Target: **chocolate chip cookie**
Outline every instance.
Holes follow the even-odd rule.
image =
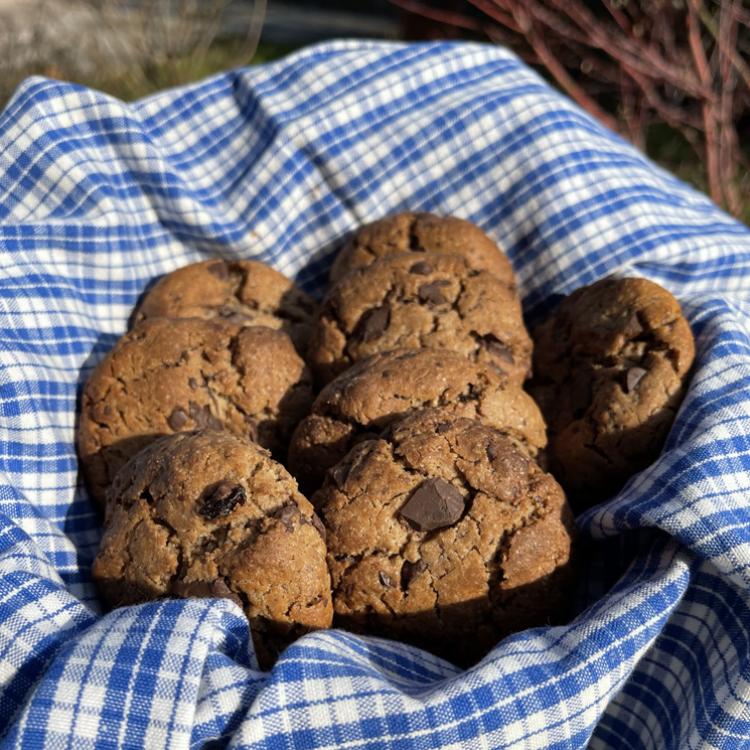
[[[242,607],[250,622],[259,663],[267,669],[282,647],[309,630],[330,627],[332,615],[331,593],[323,528],[308,501],[300,494],[292,477],[259,446],[225,431],[204,431],[166,436],[150,444],[121,468],[109,490],[104,535],[92,572],[104,599],[113,606],[122,606],[168,596],[227,597]]]
[[[313,404],[312,413],[300,422],[292,437],[287,464],[305,492],[310,492],[321,486],[326,470],[342,459],[356,441],[375,435],[392,422],[415,410],[427,407],[442,407],[447,415],[475,418],[508,434],[524,445],[533,457],[546,443],[546,428],[537,405],[520,387],[495,368],[483,363],[472,363],[461,354],[447,350],[425,349],[401,349],[374,355],[358,362],[325,387]]]
[[[368,266],[352,272],[331,289],[322,304],[308,353],[308,360],[321,383],[327,383],[354,363],[375,353],[400,348],[416,348],[425,347],[455,351],[474,361],[485,362],[500,369],[518,383],[528,375],[531,359],[531,341],[523,322],[520,303],[514,289],[488,272],[470,268],[463,258],[453,255],[398,253],[383,257]]]
[[[465,220],[450,216],[442,217],[427,213],[403,212],[365,225],[355,232],[337,255],[330,272],[331,283],[336,283],[350,271],[370,264],[379,258],[397,252],[422,252],[459,255],[465,258],[471,267],[488,271],[510,286],[515,286],[515,277],[509,260],[496,244],[477,226]]]
[[[574,525],[561,487],[505,435],[472,419],[448,417],[438,408],[412,414],[385,431],[384,437],[361,442],[328,473],[324,487],[312,498],[327,529],[328,558],[333,584],[334,624],[354,631],[383,635],[416,644],[463,666],[474,662],[503,637],[516,630],[564,618],[573,575],[572,552]]]
[[[548,421],[550,432],[550,457],[555,475],[574,496],[575,506],[582,508],[617,491],[631,475],[655,460],[668,433],[685,391],[686,380],[695,353],[692,333],[676,299],[659,285],[641,278],[607,278],[570,294],[535,332],[535,380],[531,389]]]
[[[238,435],[251,437],[283,459],[290,436],[298,421],[306,414],[313,399],[310,373],[286,333],[264,327],[244,327],[194,318],[176,319],[156,318],[145,321],[119,340],[107,357],[96,367],[84,389],[77,437],[79,456],[91,495],[100,503],[117,470],[140,449],[160,435],[209,427],[224,427]]]
[[[263,263],[251,260],[228,261],[211,260],[185,266],[163,277],[147,294],[141,302],[133,318],[134,324],[153,317],[218,319],[241,325],[263,326],[282,330],[290,335],[298,351],[304,354],[308,345],[316,305],[313,300],[282,274]]]

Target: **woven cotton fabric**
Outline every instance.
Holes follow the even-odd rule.
[[[129,105],[82,87],[37,78],[26,81],[0,117],[0,746],[36,748],[425,748],[750,748],[750,232],[561,97],[506,50],[482,45],[337,42],[314,46],[277,63],[229,73]],[[646,276],[677,295],[697,337],[697,360],[690,388],[661,456],[614,497],[579,518],[586,562],[570,624],[524,631],[506,639],[468,672],[409,646],[334,630],[305,636],[288,649],[269,674],[258,671],[247,622],[238,607],[225,600],[168,600],[103,613],[89,574],[102,526],[80,480],[74,446],[77,400],[90,371],[125,330],[132,307],[151,280],[186,263],[212,257],[262,259],[320,295],[335,248],[357,224],[406,208],[453,214],[475,221],[506,248],[520,280],[527,320],[533,325],[558,296],[609,274]]]

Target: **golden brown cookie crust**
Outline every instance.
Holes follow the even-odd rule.
[[[373,354],[398,348],[435,348],[455,351],[472,360],[493,364],[521,383],[529,372],[531,360],[531,340],[524,326],[520,304],[515,290],[488,272],[471,269],[462,257],[447,255],[399,253],[384,257],[348,275],[328,293],[321,307],[308,354],[308,361],[321,383],[327,383],[354,363]]]
[[[576,497],[582,507],[616,491],[632,475],[656,459],[682,399],[695,352],[693,335],[676,299],[659,285],[642,278],[607,278],[572,293],[535,332],[534,381],[530,388],[548,421],[550,432],[550,457],[555,475]]]
[[[313,403],[312,412],[297,426],[291,441],[288,458],[288,467],[306,491],[314,491],[322,484],[326,471],[344,457],[355,442],[378,433],[387,426],[412,411],[429,407],[442,407],[450,416],[475,418],[508,434],[525,446],[533,457],[546,446],[546,428],[538,407],[531,397],[493,366],[469,361],[463,355],[444,349],[399,349],[374,355],[358,362],[325,387]]]
[[[332,577],[335,624],[360,632],[375,633],[413,643],[460,664],[471,664],[508,633],[564,617],[572,576],[571,553],[574,530],[572,516],[560,486],[506,436],[474,420],[446,418],[439,408],[416,413],[395,424],[382,438],[361,442],[329,473],[323,488],[312,498],[327,529],[328,557]],[[432,506],[438,517],[445,511],[454,521],[456,502],[465,504],[459,520],[442,526],[425,510]]]
[[[106,489],[120,466],[152,440],[164,434],[208,427],[224,427],[238,435],[250,437],[283,458],[292,432],[313,401],[310,373],[286,333],[263,327],[244,327],[206,320],[153,318],[145,321],[122,338],[92,373],[84,389],[77,438],[80,461],[92,496],[101,504]]]
[[[208,260],[180,268],[160,279],[142,300],[133,317],[134,324],[156,317],[217,319],[240,325],[263,326],[284,331],[291,337],[298,351],[304,355],[308,345],[316,308],[315,302],[284,275],[263,263],[251,260]]]
[[[93,575],[106,602],[116,607],[168,596],[228,597],[242,607],[252,626],[254,643],[262,666],[268,667],[282,647],[306,631],[331,626],[332,608],[323,529],[309,502],[300,494],[292,477],[263,448],[224,431],[204,431],[167,436],[153,443],[128,462],[117,475],[108,495],[105,528],[100,550],[93,566]]]
[[[470,222],[453,216],[439,216],[428,213],[403,212],[383,218],[360,227],[341,249],[331,268],[330,280],[333,285],[352,270],[369,265],[380,257],[399,252],[422,252],[461,255],[472,268],[486,270],[510,286],[515,286],[515,278],[512,267],[507,257],[493,240],[478,227]]]

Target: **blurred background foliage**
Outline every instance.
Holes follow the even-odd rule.
[[[346,37],[397,39],[470,39],[505,44],[605,124],[619,132],[680,177],[691,182],[740,219],[750,223],[750,0],[358,0],[326,0],[325,4],[299,0],[0,0],[0,107],[10,98],[17,84],[31,74],[79,82],[129,100],[231,68],[270,61],[313,41]]]

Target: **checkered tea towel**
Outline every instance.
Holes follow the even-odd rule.
[[[34,77],[22,85],[0,120],[0,746],[34,748],[322,748],[340,749],[525,748],[750,748],[750,232],[699,194],[664,172],[585,114],[502,48],[471,44],[395,44],[343,41],[314,46],[273,64],[231,72],[128,105],[86,88]],[[521,632],[502,641],[481,663],[467,671],[406,645],[335,630],[308,635],[289,648],[270,673],[258,671],[247,623],[237,606],[225,600],[168,600],[102,613],[89,571],[100,537],[100,522],[82,487],[74,447],[77,399],[91,369],[123,332],[134,302],[152,278],[207,256],[261,258],[319,294],[332,256],[344,236],[360,223],[406,208],[456,215],[475,221],[507,249],[520,281],[527,318],[533,324],[556,296],[612,273],[652,278],[677,295],[697,337],[697,361],[690,388],[660,458],[612,499],[578,519],[589,558],[571,623]]]

